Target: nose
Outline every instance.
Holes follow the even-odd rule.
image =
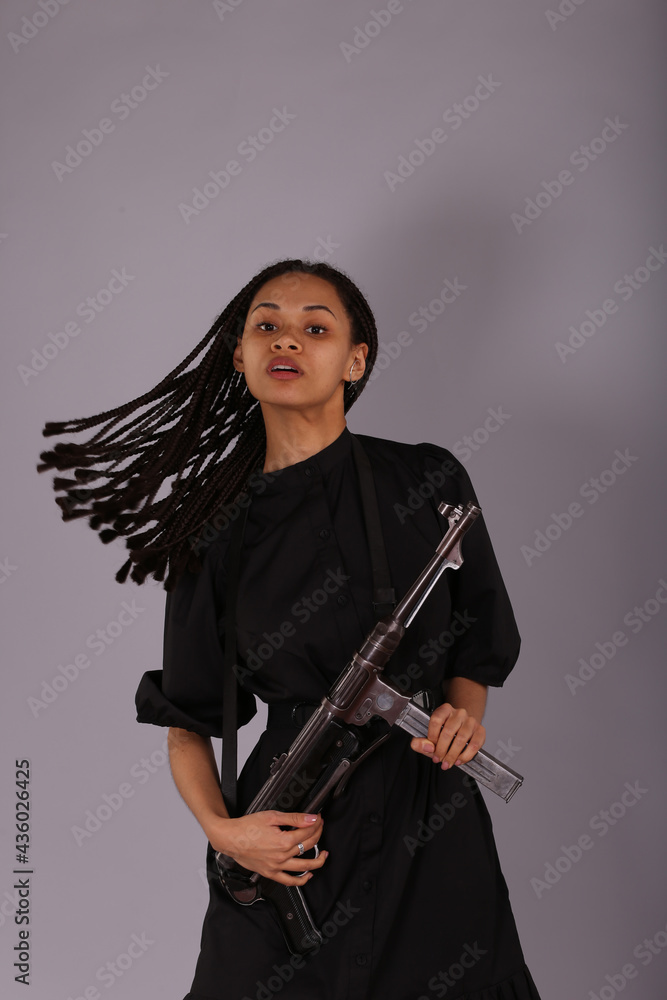
[[[284,329],[276,338],[272,344],[272,350],[279,351],[287,349],[299,351],[302,349],[298,339],[295,337],[289,329]]]

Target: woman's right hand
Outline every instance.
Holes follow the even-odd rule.
[[[329,854],[325,850],[317,858],[300,857],[298,845],[302,843],[305,853],[313,848],[319,840],[323,829],[323,821],[320,815],[315,816],[302,813],[287,813],[274,810],[268,810],[233,818],[219,817],[210,833],[209,840],[213,849],[228,856],[247,869],[285,885],[302,886],[312,877],[312,870],[320,868]],[[299,877],[289,872],[306,873]],[[294,829],[282,830],[283,825]]]

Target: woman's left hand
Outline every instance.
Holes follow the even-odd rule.
[[[428,731],[428,738],[414,737],[411,742],[412,749],[431,757],[434,762],[441,763],[442,768],[446,769],[455,764],[468,762],[482,746],[486,737],[486,728],[463,708],[457,709],[447,702],[435,709],[431,716]]]

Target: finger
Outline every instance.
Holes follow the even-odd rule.
[[[431,757],[435,750],[435,745],[429,740],[425,738],[413,737],[410,744],[412,749]]]
[[[313,872],[307,872],[302,877],[290,875],[282,871],[278,871],[265,877],[267,877],[274,881],[287,886],[304,886],[313,876]]]
[[[448,744],[449,737],[441,744],[439,743],[433,758],[435,763],[439,763],[444,770],[451,767],[459,758],[467,742],[465,738],[458,733],[456,733]]]
[[[436,747],[442,729],[455,711],[453,707],[449,703],[445,703],[437,707],[431,715],[427,735],[427,739]]]
[[[286,813],[272,810],[273,815],[272,822],[276,825],[285,826],[289,826],[302,829],[312,829],[317,822],[321,820],[320,814],[292,813]]]
[[[299,874],[306,871],[313,871],[323,866],[329,855],[329,851],[322,851],[317,858],[311,858],[301,857],[297,854],[295,857],[291,857],[281,864],[281,870]]]
[[[281,825],[286,826],[294,826],[302,828],[310,828],[322,818],[318,813],[279,813],[279,815],[290,817],[287,820],[283,819]]]
[[[451,745],[457,738],[460,734],[466,736],[466,743],[474,727],[474,720],[471,719],[463,709],[453,711],[441,731],[436,742],[436,748],[433,757],[434,762],[437,758],[441,762],[449,751]],[[459,742],[458,750],[462,749],[462,744]]]
[[[259,857],[255,854],[248,855],[241,853],[237,854],[234,859],[240,865],[267,878],[274,879],[284,871],[296,877],[301,877],[304,873],[322,867],[326,860],[329,852],[325,851],[321,852],[317,858],[300,857],[298,853],[290,855],[273,851]]]
[[[304,835],[302,831],[287,831],[283,846],[287,857],[300,854],[299,847],[303,845],[303,853],[312,850],[317,844],[321,835],[321,828],[310,836]]]
[[[454,765],[464,750],[474,730],[474,723],[471,719],[469,722],[462,726],[453,736],[448,746],[436,747],[436,753],[440,758],[443,769]]]
[[[466,763],[472,759],[485,742],[486,735],[485,728],[481,725],[476,728],[468,742],[467,746],[462,750],[455,764]]]
[[[309,859],[298,857],[287,858],[277,867],[266,868],[262,873],[267,878],[289,885],[298,885],[305,884],[316,870],[322,867],[328,856],[328,852],[324,851],[315,859]]]
[[[478,722],[462,708],[453,709],[438,735],[435,751],[433,755],[433,760],[442,760],[448,751],[451,744],[460,732],[464,735],[468,740]]]
[[[442,726],[438,731],[436,737],[431,741],[435,744],[435,748],[432,758],[435,762],[442,761],[458,731],[466,721],[468,717],[466,712],[462,709],[456,710],[449,706],[442,706],[443,708],[447,707],[451,710]],[[429,739],[431,735],[429,726]]]

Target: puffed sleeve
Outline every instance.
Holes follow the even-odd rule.
[[[450,630],[457,637],[448,651],[446,677],[461,676],[489,686],[502,686],[519,657],[520,635],[482,513],[463,536],[461,547],[463,562],[459,569],[447,572],[452,602],[452,615]],[[444,474],[444,480],[433,501],[436,510],[438,495],[448,503],[463,504],[471,501],[480,507],[467,471],[450,451],[429,443],[418,445],[424,469],[432,478],[428,481],[435,482]]]
[[[194,573],[185,573],[167,595],[165,615],[163,669],[146,672],[141,679],[136,695],[137,722],[181,728],[206,736],[221,738],[224,652],[224,604],[225,578],[223,554],[220,546],[211,545],[205,554],[201,571]],[[238,724],[242,727],[256,714],[255,696],[238,686]]]

